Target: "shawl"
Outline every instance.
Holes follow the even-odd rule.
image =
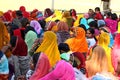
[[[75,80],[75,75],[74,70],[72,66],[73,65],[71,65],[67,62],[63,60],[60,61],[56,64],[55,69],[48,74],[44,77],[38,80]]]
[[[43,77],[48,73],[50,68],[50,64],[47,56],[43,53],[41,53],[39,57],[38,62],[36,66],[36,68],[33,74],[30,78],[29,80],[37,80]]]
[[[84,29],[79,27],[75,27],[75,31],[76,37],[68,39],[65,41],[69,46],[72,51],[75,52],[82,52],[80,53],[88,52],[88,46],[87,41],[85,37],[85,33]]]
[[[50,65],[53,66],[57,63],[55,62],[58,62],[60,59],[60,54],[58,49],[57,38],[56,34],[51,31],[48,31],[44,33],[43,37],[43,41],[36,51],[37,52],[44,52],[47,56],[50,62]]]

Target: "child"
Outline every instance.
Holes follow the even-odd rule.
[[[33,55],[30,61],[30,68],[26,74],[26,79],[29,80],[29,79],[33,73],[36,67],[36,65],[38,61],[40,54],[41,53],[36,53],[38,54],[33,54]]]

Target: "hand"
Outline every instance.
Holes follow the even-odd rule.
[[[3,53],[7,52],[7,51],[9,48],[9,46],[3,46],[1,50]]]

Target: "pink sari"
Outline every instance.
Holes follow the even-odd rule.
[[[36,67],[35,71],[32,76],[31,76],[29,80],[36,80],[40,79],[40,78],[45,76],[45,75],[49,73],[50,65],[48,58],[44,53],[41,53],[37,64]]]
[[[63,60],[60,61],[56,64],[55,69],[44,77],[38,80],[75,80],[75,75],[72,65],[71,65],[67,62],[66,62]]]

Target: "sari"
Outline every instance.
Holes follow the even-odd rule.
[[[85,32],[83,28],[75,27],[75,32],[76,36],[73,38],[68,39],[64,42],[67,43],[69,45],[70,49],[74,52],[79,52],[84,53],[88,52],[88,46],[87,41],[85,37]]]
[[[60,61],[56,64],[55,69],[48,74],[44,77],[38,80],[75,80],[75,75],[74,70],[72,66],[72,65],[67,62],[63,60]]]
[[[100,34],[98,40],[98,45],[102,46],[105,50],[108,62],[108,71],[113,73],[114,71],[113,64],[112,66],[111,53],[111,49],[112,48],[108,47],[110,42],[110,37],[108,33],[104,32]]]
[[[46,54],[50,62],[50,65],[53,66],[57,63],[55,62],[58,62],[60,59],[60,54],[58,48],[57,40],[57,36],[55,35],[56,34],[51,31],[48,31],[44,33],[43,37],[43,41],[36,51],[37,52],[42,52]]]
[[[8,43],[9,43],[10,39],[6,26],[2,23],[4,22],[0,22],[0,49]]]
[[[49,73],[50,65],[48,58],[44,53],[41,53],[38,60],[35,70],[33,74],[30,78],[29,80],[37,80],[43,77],[48,73]]]
[[[28,49],[28,53],[29,52],[32,47],[32,46],[34,42],[37,38],[37,34],[34,32],[30,30],[30,31],[27,32],[25,36],[25,41],[27,45]],[[29,55],[30,54],[28,54],[28,55]]]

